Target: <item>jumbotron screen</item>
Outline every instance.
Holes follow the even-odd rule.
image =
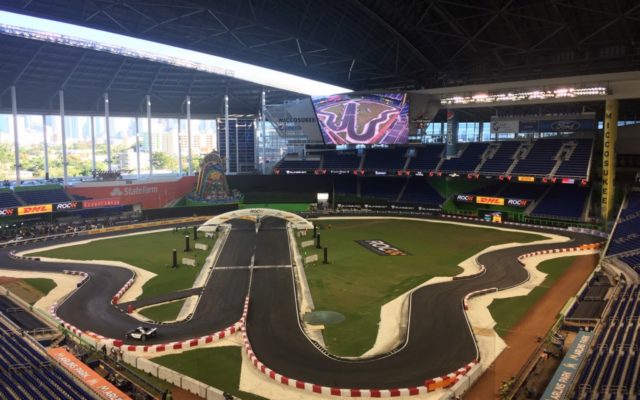
[[[406,93],[389,93],[387,94],[348,95],[334,95],[326,97],[312,97],[312,100],[325,144],[404,144],[408,143],[409,121],[409,105]]]

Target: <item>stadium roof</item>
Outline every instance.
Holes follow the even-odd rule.
[[[411,0],[394,2],[382,0],[237,0],[232,2],[219,0],[2,0],[0,9],[63,21],[213,54],[263,66],[358,90],[389,88],[415,89],[635,70],[640,66],[640,3],[634,0],[603,1],[543,0],[526,1],[500,0]],[[51,78],[46,87],[59,86],[68,79],[66,91],[78,90],[78,106],[94,105],[106,84],[115,96],[122,92],[122,102],[130,111],[150,88],[158,97],[153,109],[173,112],[189,90],[205,112],[221,112],[221,94],[228,89],[233,112],[256,112],[260,86],[177,68],[48,44],[33,43],[1,36],[0,50],[12,56],[2,62],[4,72],[15,73],[25,69],[20,86],[42,84],[30,76],[49,70]],[[297,95],[273,90],[271,100],[290,98]],[[54,88],[39,99],[45,104]],[[2,77],[0,91],[6,86],[6,77]],[[8,104],[5,92],[2,108]],[[82,87],[89,93],[79,94]]]

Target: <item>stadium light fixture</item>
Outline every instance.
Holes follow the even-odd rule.
[[[71,24],[4,11],[0,11],[0,33],[8,35],[104,52],[202,71],[255,83],[260,85],[312,96],[323,96],[351,92],[352,90],[295,75],[274,70],[217,56],[150,41]]]
[[[443,98],[440,101],[441,105],[452,105],[467,104],[490,103],[515,102],[530,100],[539,100],[567,98],[572,98],[584,96],[601,96],[609,94],[607,88],[603,86],[589,86],[580,88],[570,87],[562,87],[550,89],[540,89],[520,91],[513,91],[502,93],[492,93],[494,94],[481,93],[466,95],[459,95]]]

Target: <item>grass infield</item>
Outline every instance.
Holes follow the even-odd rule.
[[[460,273],[459,263],[491,245],[515,242],[528,242],[543,239],[537,235],[449,224],[396,220],[324,220],[315,222],[320,226],[321,245],[329,249],[329,265],[321,264],[322,254],[314,247],[301,248],[302,255],[319,254],[319,261],[306,266],[306,273],[316,310],[337,311],[347,317],[341,324],[325,326],[324,335],[326,346],[334,354],[344,356],[358,356],[371,348],[377,335],[381,306],[403,293],[436,276],[451,276]],[[404,256],[381,256],[360,245],[355,240],[381,239],[410,255]],[[312,231],[306,237],[298,238],[299,242],[311,239]]]
[[[42,293],[42,297],[46,296],[47,294],[57,286],[54,280],[43,278],[25,278],[24,281],[30,286]]]
[[[533,305],[539,300],[554,283],[568,268],[575,260],[575,256],[547,260],[541,263],[536,268],[547,275],[543,282],[532,290],[528,295],[524,296],[510,298],[498,299],[493,300],[488,308],[496,323],[495,330],[503,339],[510,332],[511,328],[519,322]]]
[[[149,307],[139,310],[138,313],[151,320],[159,322],[174,321],[177,317],[184,304],[185,300],[176,301]]]
[[[214,243],[214,239],[205,238],[201,232],[196,243],[208,244],[208,251],[194,250],[194,241],[192,236],[190,242],[191,252],[184,252],[186,234],[192,235],[192,229],[185,231],[181,229],[176,232],[172,230],[168,231],[98,240],[87,244],[69,246],[36,253],[34,255],[46,257],[81,260],[102,260],[121,261],[157,274],[143,286],[143,292],[140,299],[184,289],[191,288]],[[175,247],[177,251],[179,265],[183,257],[196,258],[197,267],[180,266],[174,269],[170,267],[172,262],[172,251]]]
[[[241,347],[227,346],[225,347],[219,347],[191,350],[175,355],[170,355],[154,358],[153,361],[161,365],[176,371],[245,400],[266,400],[256,395],[240,391],[239,386],[241,362]]]

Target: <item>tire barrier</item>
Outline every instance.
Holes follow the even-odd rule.
[[[469,363],[465,366],[461,368],[456,371],[441,377],[436,378],[428,380],[426,384],[428,392],[432,392],[436,390],[450,387],[457,383],[460,379],[466,375],[478,362],[478,360],[473,360],[475,361]]]
[[[484,294],[496,292],[498,291],[498,288],[494,287],[493,288],[489,288],[475,291],[468,293],[463,299],[463,307],[466,312],[468,309],[468,302],[471,298],[479,296]]]
[[[378,398],[423,395],[436,390],[449,387],[454,384],[477,364],[477,359],[454,372],[445,376],[426,380],[424,385],[420,386],[404,388],[382,389],[372,389],[340,388],[323,386],[291,378],[284,376],[269,368],[258,359],[253,350],[247,335],[246,325],[249,303],[249,297],[246,297],[243,313],[241,333],[243,341],[243,346],[251,364],[260,372],[272,380],[281,384],[294,388],[317,394],[341,397],[369,397]]]
[[[38,257],[23,256],[19,255],[14,251],[12,251],[8,253],[9,258],[16,260],[38,261],[40,261],[40,258]]]

